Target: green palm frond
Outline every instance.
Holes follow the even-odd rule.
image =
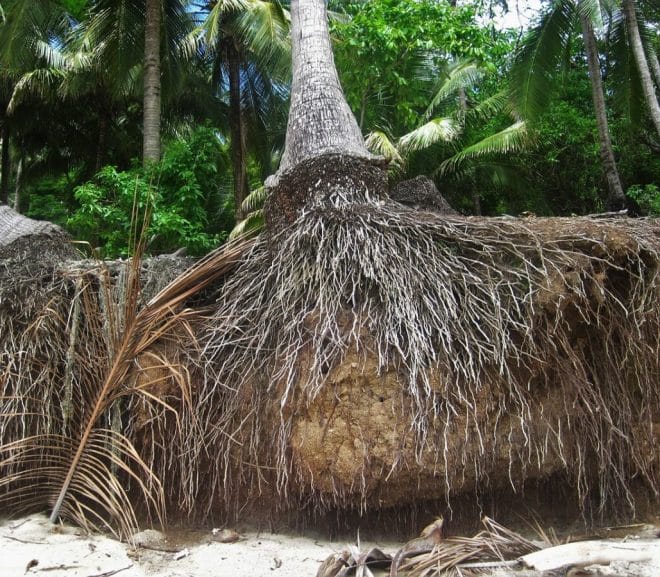
[[[289,35],[290,23],[290,15],[277,0],[252,0],[249,9],[243,12],[237,20],[237,29],[242,41],[259,64],[282,80],[287,80],[290,75],[291,44]]]
[[[516,113],[519,117],[529,120],[537,118],[546,108],[551,94],[556,85],[556,73],[575,24],[576,6],[573,0],[559,0],[534,29],[529,32],[523,42],[522,47],[516,57],[511,74],[512,81],[511,85],[512,95]]]
[[[512,107],[511,96],[509,90],[501,90],[480,102],[475,106],[468,110],[468,117],[476,120],[483,121],[487,120],[500,113],[510,113]]]
[[[16,84],[10,101],[7,107],[7,113],[12,114],[18,105],[28,97],[36,97],[43,100],[47,100],[49,96],[56,94],[59,85],[65,75],[64,71],[54,68],[37,69],[23,75]]]
[[[585,16],[592,24],[595,29],[600,28],[603,24],[603,11],[608,9],[611,11],[614,7],[614,3],[610,0],[574,0],[577,5],[577,13],[581,16]]]
[[[365,144],[368,150],[377,155],[381,156],[396,165],[402,165],[404,161],[397,148],[395,145],[385,132],[376,130],[368,134],[365,140]]]
[[[265,186],[262,186],[252,191],[251,191],[243,201],[241,205],[242,210],[247,214],[257,211],[262,209],[267,197],[267,190]]]
[[[438,170],[442,174],[455,172],[465,161],[493,155],[504,155],[524,150],[530,145],[531,139],[524,121],[520,121],[495,134],[489,136],[474,144],[470,145],[442,163]]]
[[[460,134],[461,128],[453,118],[435,118],[405,135],[399,139],[398,147],[402,152],[407,153],[421,150],[440,142],[449,142],[453,140]]]
[[[225,21],[228,15],[236,15],[251,9],[252,0],[218,0],[212,7],[206,19],[198,31],[203,33],[204,39],[207,45],[211,46],[215,46],[219,38],[221,38]]]
[[[450,70],[448,75],[435,94],[425,113],[425,118],[429,118],[432,114],[434,110],[451,97],[455,97],[459,90],[473,86],[479,82],[485,75],[485,70],[473,62],[468,61],[459,63]]]
[[[241,237],[248,238],[255,236],[262,231],[265,226],[265,219],[263,209],[259,209],[252,212],[247,215],[246,218],[237,223],[230,233],[228,239],[233,240]]]

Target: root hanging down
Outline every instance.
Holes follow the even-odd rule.
[[[654,221],[571,219],[484,219],[441,216],[409,210],[394,202],[310,208],[274,239],[260,238],[222,290],[206,337],[207,378],[199,395],[198,412],[201,422],[214,423],[206,442],[217,461],[208,468],[207,497],[223,496],[227,505],[268,494],[288,504],[305,503],[321,507],[358,507],[362,511],[508,484],[519,491],[527,480],[545,478],[559,471],[568,476],[583,506],[632,508],[631,478],[641,476],[656,495],[658,490],[653,451],[653,420],[658,416],[658,224]]]
[[[80,510],[69,515],[88,525],[133,525],[141,514],[140,485],[157,488],[170,514],[215,519],[243,516],[250,510],[323,512],[335,508],[363,513],[476,491],[523,490],[527,483],[563,476],[584,511],[633,511],[633,481],[642,483],[655,499],[659,493],[654,433],[660,416],[658,276],[660,246],[658,221],[622,219],[479,219],[420,212],[386,200],[329,206],[314,202],[279,233],[220,249],[160,292],[159,327],[151,336],[136,332],[140,355],[128,355],[117,398],[97,420],[110,474],[135,510],[123,520]],[[0,499],[14,508],[43,506],[53,479],[33,475],[30,463],[72,453],[88,410],[117,350],[114,342],[125,283],[122,264],[62,263],[56,255],[51,262],[5,261],[0,276]],[[146,288],[172,266],[163,262],[154,275],[145,269]],[[63,443],[30,447],[30,438],[57,438]],[[156,306],[145,299],[135,310]]]

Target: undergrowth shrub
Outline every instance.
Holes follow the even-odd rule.
[[[188,137],[175,140],[167,147],[162,161],[146,168],[136,166],[123,172],[112,166],[105,166],[91,181],[76,187],[74,194],[79,206],[67,221],[67,226],[76,238],[87,241],[105,258],[128,255],[134,202],[141,214],[150,205],[152,214],[149,226],[149,243],[147,249],[150,255],[171,252],[183,247],[192,255],[204,254],[224,240],[232,224],[230,216],[233,211],[230,196],[219,177],[223,155],[222,145],[211,128],[201,126]]]

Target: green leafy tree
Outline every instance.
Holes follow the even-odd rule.
[[[447,65],[459,59],[473,61],[486,68],[493,68],[501,62],[508,49],[508,43],[503,35],[493,35],[491,31],[477,24],[475,7],[469,6],[452,7],[447,3],[424,0],[416,2],[401,2],[397,0],[369,0],[365,2],[343,2],[343,8],[351,18],[347,20],[337,19],[332,23],[337,66],[345,93],[363,131],[368,132],[379,129],[395,134],[402,134],[418,124],[432,97],[438,90],[438,79]]]
[[[134,204],[144,213],[147,207],[151,213],[148,251],[153,254],[171,252],[185,246],[191,254],[200,255],[215,247],[226,236],[226,232],[218,231],[218,224],[228,220],[225,213],[233,208],[220,184],[218,176],[224,162],[225,153],[216,133],[210,127],[196,129],[187,139],[177,139],[167,146],[161,162],[122,172],[111,166],[104,167],[93,180],[76,188],[75,196],[80,206],[68,220],[67,226],[77,238],[88,241],[93,247],[99,247],[102,257],[111,257],[128,254]]]

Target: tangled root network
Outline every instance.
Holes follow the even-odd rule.
[[[638,476],[657,494],[652,429],[658,414],[658,222],[623,219],[492,219],[449,217],[411,210],[388,200],[377,204],[309,208],[292,225],[276,235],[260,236],[235,273],[225,282],[203,340],[206,374],[197,399],[197,415],[207,425],[203,450],[214,457],[204,471],[203,492],[209,506],[220,495],[229,505],[269,494],[279,503],[374,508],[391,486],[394,492],[398,473],[416,466],[440,482],[445,497],[469,477],[476,483],[493,480],[492,464],[514,488],[528,477],[540,477],[558,468],[567,474],[583,507],[596,503],[603,511],[614,503],[634,507],[630,480]],[[358,371],[374,369],[376,379],[396,376],[403,409],[392,413],[393,424],[413,441],[409,457],[393,457],[376,484],[369,481],[369,459],[365,458],[359,482],[319,479],[323,472],[291,454],[291,442],[299,423],[324,394],[334,373],[349,359],[360,359]]]

